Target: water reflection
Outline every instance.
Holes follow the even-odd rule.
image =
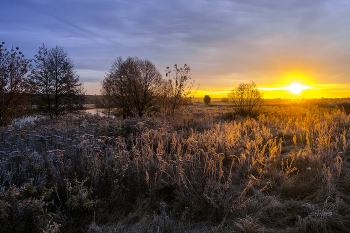
[[[33,122],[38,119],[39,119],[44,116],[38,115],[33,115],[29,116],[25,116],[18,118],[13,119],[11,125],[17,125],[20,127],[21,127],[25,124]],[[78,112],[81,113],[88,113],[94,115],[104,116],[104,114],[102,111],[102,109],[85,109],[87,110],[82,110]]]
[[[96,109],[90,109],[82,110],[81,112],[89,113],[93,115],[97,114],[98,115],[102,116],[105,114],[102,113],[102,109],[94,108]]]

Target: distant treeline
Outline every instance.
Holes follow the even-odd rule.
[[[102,95],[85,95],[85,100],[84,104],[96,104],[96,101],[102,101],[103,97]]]
[[[304,104],[302,103],[311,104],[322,105],[322,107],[338,106],[339,107],[346,106],[350,105],[350,98],[331,98],[309,99],[288,99],[277,98],[273,99],[264,99],[263,105],[275,105],[296,104]],[[94,94],[96,95],[85,95],[85,100],[84,104],[96,104],[96,101],[100,101],[104,98],[103,97],[102,95],[98,95]],[[228,98],[212,98],[212,102],[213,104],[220,103],[225,103],[229,104],[228,102]],[[191,99],[191,103],[203,103],[203,98],[199,97],[195,97]]]

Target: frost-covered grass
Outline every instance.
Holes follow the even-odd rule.
[[[190,106],[175,116],[156,115],[141,118],[119,119],[107,119],[97,115],[75,115],[65,116],[53,121],[43,118],[31,123],[0,128],[0,227],[2,232],[178,232],[346,232],[350,227],[350,131],[350,116],[336,108],[322,108],[312,105],[301,107],[291,105],[282,107],[268,106],[263,108],[260,115],[253,119],[230,115],[228,106]]]

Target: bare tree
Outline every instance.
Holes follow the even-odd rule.
[[[235,112],[243,116],[252,115],[259,105],[262,101],[262,92],[258,90],[256,85],[254,81],[250,83],[242,83],[236,88],[231,90],[229,94],[228,95],[228,101],[234,106],[235,110]]]
[[[81,109],[84,101],[84,92],[81,81],[79,83],[79,77],[74,69],[74,64],[63,49],[63,48],[57,46],[51,49],[48,49],[43,45],[35,56],[35,66],[31,74],[31,80],[38,85],[37,93],[40,97],[38,103],[41,110],[49,114],[52,119],[53,114],[57,116],[65,112],[71,112],[78,109]]]
[[[192,70],[190,68],[186,63],[183,68],[178,68],[176,63],[173,70],[168,67],[166,69],[166,76],[169,78],[166,83],[165,88],[166,93],[167,97],[167,104],[172,112],[173,114],[176,109],[183,105],[185,105],[189,103],[191,99],[190,94],[193,86],[193,82],[191,82],[191,75],[190,71]]]
[[[28,107],[31,103],[31,95],[34,91],[34,86],[31,85],[27,77],[27,73],[30,66],[30,60],[24,58],[24,55],[20,52],[18,47],[8,50],[4,45],[4,41],[0,46],[0,125],[5,125],[11,123],[12,119],[21,115],[25,114]]]
[[[131,116],[135,109],[140,117],[145,112],[147,112],[155,103],[159,94],[162,81],[162,76],[150,60],[142,60],[136,57],[133,58],[129,57],[124,61],[120,56],[112,63],[112,67],[106,75],[105,79],[102,82],[102,87],[101,92],[107,103],[114,102],[115,106],[120,109],[123,116]]]

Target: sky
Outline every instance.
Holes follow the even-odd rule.
[[[100,84],[115,59],[120,56],[124,58],[137,56],[142,59],[149,59],[165,78],[166,66],[189,64],[197,97],[207,94],[214,98],[223,98],[232,89],[243,83],[254,81],[264,94],[264,98],[297,98],[350,97],[350,0],[197,0],[150,0],[146,1],[94,0],[5,0],[0,2],[0,40],[5,42],[7,47],[18,46],[27,59],[34,58],[43,42],[47,48],[61,46],[73,61],[87,94],[100,94]],[[309,87],[295,94],[287,88],[294,83]]]

